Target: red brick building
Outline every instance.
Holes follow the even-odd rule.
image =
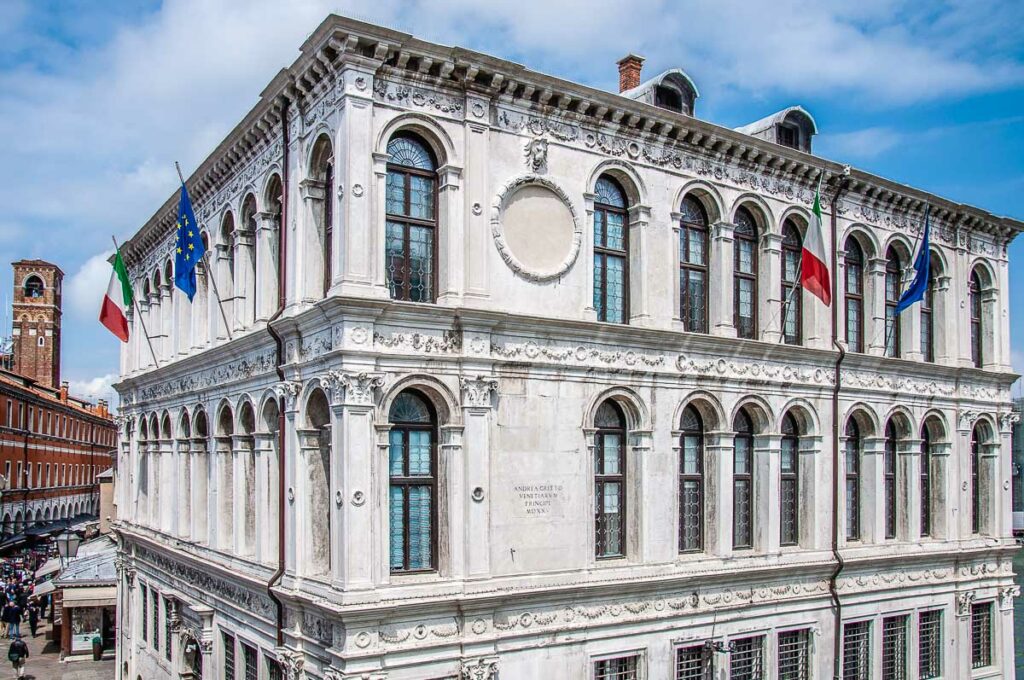
[[[60,382],[61,290],[63,274],[57,266],[41,260],[22,260],[14,263],[13,334],[13,366],[11,370],[0,368],[0,534],[16,534],[37,523],[98,513],[99,497],[96,475],[112,466],[111,452],[116,448],[117,430],[104,400],[95,405],[69,395],[67,382]]]

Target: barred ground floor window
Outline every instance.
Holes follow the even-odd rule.
[[[919,677],[923,680],[927,680],[940,677],[942,673],[941,655],[942,651],[942,612],[938,610],[921,612],[918,616],[918,641]]]
[[[982,668],[992,664],[992,602],[973,604],[971,611],[971,640],[972,668]]]
[[[675,680],[704,680],[712,675],[712,653],[707,645],[702,644],[677,648]]]
[[[806,629],[778,633],[778,676],[779,680],[807,680],[811,677],[810,662],[810,631]]]
[[[882,622],[882,680],[907,680],[907,644],[909,616],[905,615],[885,617]]]
[[[594,662],[594,680],[640,680],[639,670],[640,666],[640,655],[629,655],[599,660]]]
[[[733,640],[730,656],[730,680],[761,680],[765,677],[764,668],[764,636],[754,636]]]
[[[871,664],[870,649],[870,621],[860,621],[843,624],[843,680],[869,680]]]

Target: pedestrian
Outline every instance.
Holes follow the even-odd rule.
[[[12,621],[13,605],[9,600],[0,611],[0,621],[3,625],[3,633],[4,637],[9,638],[11,637],[12,629]]]
[[[16,677],[20,678],[24,677],[25,660],[29,657],[29,651],[25,642],[18,635],[11,644],[8,653],[8,657],[12,664],[16,672]]]
[[[29,602],[28,612],[28,616],[31,633],[34,639],[37,635],[37,630],[39,618],[39,608],[34,600]]]
[[[12,607],[11,617],[12,637],[20,637],[20,625],[22,617],[22,610],[20,606],[15,603]]]

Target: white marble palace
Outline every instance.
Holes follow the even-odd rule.
[[[815,120],[798,105],[735,131],[701,120],[697,85],[680,68],[642,79],[642,59],[630,54],[619,63],[620,92],[607,93],[500,59],[331,15],[302,45],[300,56],[272,80],[250,112],[187,180],[209,253],[192,304],[171,284],[177,191],[124,246],[139,304],[121,360],[122,438],[118,469],[120,679],[315,680],[600,680],[872,678],[1011,678],[1013,673],[1010,463],[1011,426],[1007,245],[1024,225],[812,155]],[[831,308],[799,288],[800,251],[820,175],[827,251],[837,253],[838,290]],[[931,207],[931,277],[925,300],[897,317],[894,304],[909,281],[927,206]],[[142,319],[152,335],[156,362],[143,338]]]

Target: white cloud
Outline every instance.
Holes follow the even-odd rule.
[[[107,260],[113,252],[112,249],[91,257],[65,282],[64,293],[65,309],[82,318],[97,318],[102,300],[107,288],[112,269],[111,265]]]
[[[106,399],[111,409],[116,408],[119,403],[118,395],[111,385],[119,379],[117,374],[112,373],[83,380],[69,380],[69,393],[73,396],[95,403],[101,399]]]
[[[859,160],[873,158],[883,154],[891,149],[904,140],[904,134],[887,127],[871,127],[848,132],[824,135],[817,141],[818,152],[825,156],[841,161]]]

